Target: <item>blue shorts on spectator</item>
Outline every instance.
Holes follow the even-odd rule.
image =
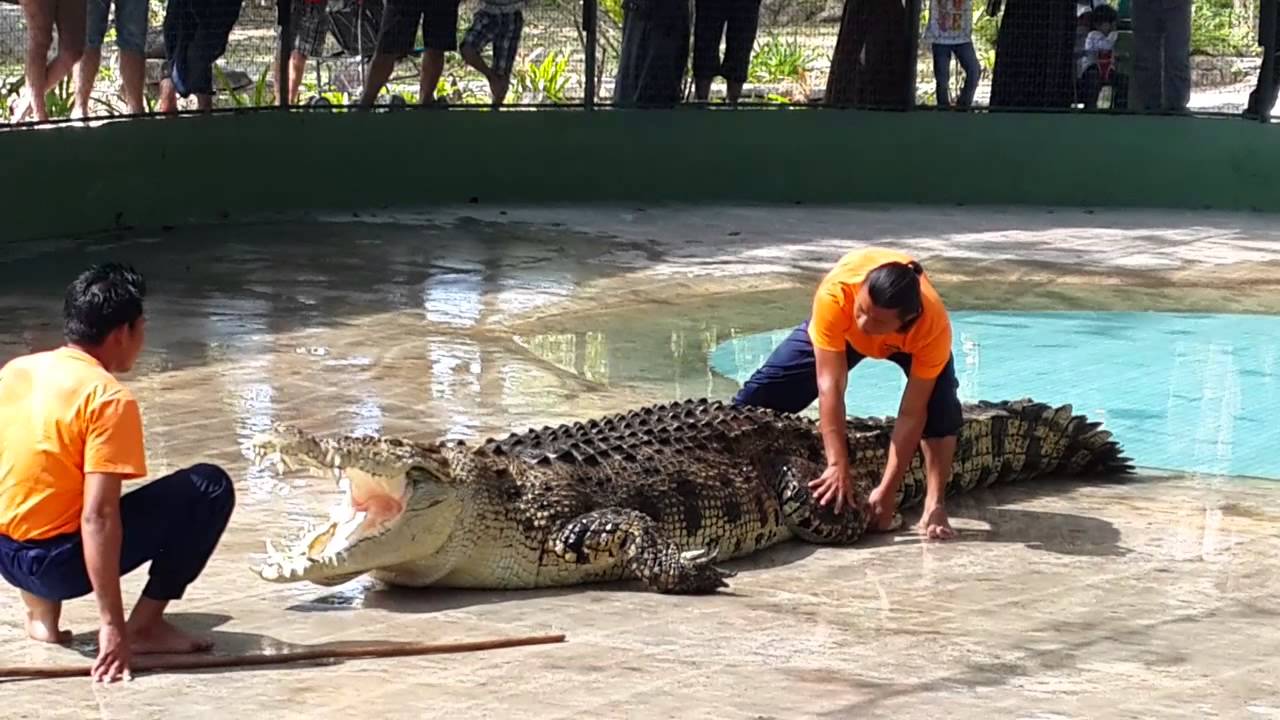
[[[225,53],[229,36],[239,17],[243,0],[169,0],[163,26],[166,60],[164,66],[164,79],[172,83],[173,88],[180,97],[198,96],[203,109],[209,109],[215,92],[213,65]]]

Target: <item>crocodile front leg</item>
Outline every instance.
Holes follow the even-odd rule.
[[[854,506],[845,506],[839,514],[834,513],[834,502],[826,507],[820,506],[811,494],[808,484],[822,475],[824,467],[806,459],[791,457],[779,457],[765,462],[764,477],[771,479],[780,503],[784,522],[799,539],[809,543],[840,545],[852,544],[861,538],[869,522],[866,504],[868,494],[856,477],[852,477]]]
[[[607,566],[620,562],[628,573],[637,578],[652,590],[664,593],[694,594],[709,593],[727,585],[725,579],[736,574],[712,566],[717,554],[713,551],[697,550],[683,553],[675,542],[662,536],[652,518],[638,511],[621,508],[606,508],[581,515],[569,521],[550,539],[548,550],[564,562],[600,566]]]

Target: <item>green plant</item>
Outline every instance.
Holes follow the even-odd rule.
[[[264,67],[258,79],[254,84],[252,94],[248,99],[238,90],[232,88],[228,78],[220,66],[215,65],[213,69],[217,83],[225,90],[232,103],[237,107],[263,107],[268,105],[271,101],[267,88],[268,84],[267,77],[270,70],[269,66]]]
[[[753,82],[771,82],[791,80],[803,85],[807,84],[809,74],[822,58],[818,53],[794,39],[782,40],[775,36],[770,36],[763,43],[759,43],[751,59],[748,75]]]
[[[1256,56],[1261,53],[1257,43],[1257,29],[1258,9],[1255,3],[1249,2],[1239,4],[1234,0],[1196,0],[1192,6],[1192,53],[1217,56]]]
[[[547,52],[541,47],[532,53],[529,62],[512,73],[512,85],[523,101],[530,102],[548,101],[554,103],[565,102],[567,98],[565,93],[569,80],[567,70],[569,58],[555,51]],[[537,59],[542,54],[542,60]]]

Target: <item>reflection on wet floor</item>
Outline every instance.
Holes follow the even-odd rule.
[[[128,259],[149,276],[149,349],[127,381],[143,404],[153,476],[201,460],[222,463],[240,483],[237,513],[207,572],[176,609],[185,625],[214,630],[223,653],[357,639],[464,639],[566,631],[570,644],[481,655],[352,662],[337,666],[152,676],[118,692],[60,680],[58,708],[42,705],[52,683],[0,684],[0,706],[25,708],[17,717],[207,717],[215,711],[291,717],[486,717],[808,717],[877,714],[930,718],[942,702],[951,716],[1125,716],[1239,715],[1245,705],[1272,708],[1278,634],[1262,619],[1275,588],[1274,486],[1179,479],[1137,486],[1002,488],[955,504],[965,542],[945,547],[920,544],[914,536],[877,537],[848,552],[797,545],[742,562],[733,594],[699,599],[659,596],[613,587],[551,592],[478,593],[386,591],[360,579],[340,588],[264,584],[248,572],[266,539],[323,514],[338,494],[333,482],[251,468],[243,452],[248,438],[277,420],[324,432],[468,439],[692,396],[729,397],[737,384],[708,367],[709,353],[728,341],[801,320],[820,261],[844,250],[827,230],[804,237],[799,223],[779,240],[720,232],[688,237],[653,226],[626,236],[567,221],[510,223],[490,216],[452,221],[319,223],[180,229],[155,237],[116,237],[109,246],[77,241],[44,253],[27,247],[1,263],[7,282],[0,308],[0,360],[58,343],[61,292],[75,271],[94,259]],[[1264,291],[1214,298],[1210,292],[1045,282],[1036,255],[971,266],[974,247],[991,249],[990,217],[939,221],[976,244],[957,246],[956,261],[936,258],[949,304],[958,307],[1086,307],[1132,301],[1179,308],[1263,301]],[[6,663],[69,662],[92,650],[96,615],[91,598],[69,603],[65,616],[78,635],[74,652],[23,643],[17,598],[0,595],[0,651]],[[126,598],[133,598],[146,578],[143,571],[126,579]]]

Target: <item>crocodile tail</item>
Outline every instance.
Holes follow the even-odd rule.
[[[980,420],[966,430],[990,444],[989,456],[986,452],[980,454],[991,459],[984,478],[975,478],[977,486],[1022,481],[1047,475],[1079,476],[1128,474],[1133,471],[1132,461],[1123,454],[1121,447],[1109,431],[1101,429],[1101,424],[1075,412],[1070,404],[1056,407],[1029,399],[996,403],[980,402],[972,411]]]

